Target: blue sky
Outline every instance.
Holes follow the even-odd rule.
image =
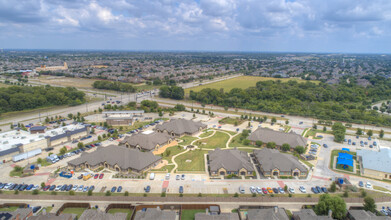
[[[0,0],[0,48],[35,49],[83,49],[148,50],[185,50],[208,51],[234,51],[321,52],[373,53],[391,53],[391,0],[183,0],[179,1],[169,0],[98,0],[94,1],[78,0]]]

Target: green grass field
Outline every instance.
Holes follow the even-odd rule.
[[[238,117],[233,118],[227,117],[226,117],[224,118],[220,120],[219,119],[219,123],[224,124],[230,124],[235,125],[235,123],[238,125],[242,124],[245,121],[243,120]]]
[[[282,82],[286,82],[290,80],[295,80],[299,82],[305,82],[308,80],[304,80],[295,78],[275,78],[267,77],[247,76],[242,76],[238,77],[213,83],[203,85],[186,89],[185,88],[185,93],[189,95],[191,89],[196,92],[200,91],[205,88],[211,88],[218,89],[223,88],[225,92],[229,92],[231,89],[235,88],[239,88],[244,89],[255,86],[257,82],[261,81],[274,80],[279,80]],[[312,81],[310,82],[318,83],[318,81]]]
[[[188,136],[184,136],[179,139],[183,140],[183,142],[181,143],[178,143],[183,146],[187,146],[187,145],[191,144],[191,142],[197,139],[196,137]]]
[[[204,138],[210,136],[213,132],[213,130],[210,130],[206,131],[199,135],[200,138]]]
[[[160,155],[162,158],[162,160],[167,160],[169,164],[170,163],[173,161],[171,160],[173,156],[182,152],[185,151],[182,147],[178,146],[172,146],[174,147],[170,147],[166,149],[164,153]]]
[[[77,215],[77,219],[79,219],[82,214],[86,209],[84,208],[65,208],[62,213],[72,214],[76,214]]]
[[[201,148],[215,149],[216,148],[225,148],[226,146],[227,141],[229,140],[229,136],[227,134],[217,131],[213,136],[209,138],[196,141],[196,145]],[[204,144],[205,143],[207,144]]]
[[[120,213],[127,213],[127,215],[126,219],[129,220],[130,220],[130,219],[132,215],[133,211],[129,209],[123,209],[120,208],[116,209],[111,209],[107,212],[111,214]]]
[[[183,211],[182,209],[181,220],[194,220],[195,218],[195,214],[198,213],[203,213],[206,211],[202,209],[188,210],[184,209]]]
[[[193,150],[179,156],[175,158],[175,161],[178,165],[178,171],[205,171],[204,158],[204,154],[208,153],[207,152],[202,150]],[[191,160],[191,162],[186,162],[186,160]]]

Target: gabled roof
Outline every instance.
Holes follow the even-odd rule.
[[[268,208],[266,209],[252,209],[248,210],[247,215],[247,219],[250,220],[289,220],[289,218],[286,213],[284,209],[280,208]]]
[[[380,150],[379,151],[367,150],[357,150],[357,156],[360,156],[362,159],[362,165],[364,169],[368,169],[389,173],[391,173],[391,149],[389,148],[380,148]]]
[[[94,166],[99,164],[106,161],[109,165],[113,166],[117,164],[121,169],[127,169],[129,168],[140,171],[152,164],[159,161],[162,158],[154,155],[150,152],[142,152],[138,150],[123,147],[121,146],[112,145],[105,147],[99,147],[96,151],[89,153],[83,152],[80,157],[75,159],[68,162],[68,164],[77,166],[86,162],[90,165]]]
[[[220,168],[224,168],[228,171],[237,171],[237,173],[240,169],[245,168],[248,172],[254,171],[254,168],[250,158],[247,152],[241,151],[237,149],[235,149],[221,150],[220,148],[216,148],[214,151],[210,151],[208,155],[209,155],[209,159],[210,167],[211,171],[217,172]]]
[[[158,208],[147,208],[147,210],[145,211],[137,211],[134,220],[175,220],[176,218],[176,211],[168,210],[161,210]]]
[[[307,142],[307,141],[304,137],[293,132],[285,133],[286,132],[277,131],[267,128],[263,128],[259,127],[258,129],[251,133],[248,139],[251,141],[256,141],[260,140],[264,143],[273,142],[277,144],[275,145],[281,146],[284,144],[288,144],[293,148],[297,146],[301,146],[305,147]]]
[[[195,216],[195,220],[239,220],[239,216],[238,213],[222,213],[218,215],[214,215],[203,213],[196,213]]]
[[[153,150],[156,146],[157,145],[162,145],[166,143],[170,140],[170,136],[164,133],[155,132],[148,134],[141,133],[135,134],[134,134],[130,136],[127,136],[119,143],[122,144],[128,143],[130,146],[135,147],[138,145],[143,149],[149,150]]]
[[[296,212],[292,212],[294,219],[305,220],[333,220],[333,218],[328,216],[320,216],[316,215],[316,213],[312,210],[314,209],[301,209],[301,210]]]
[[[173,119],[171,120],[160,125],[160,124],[156,126],[156,130],[160,130],[161,131],[165,130],[171,133],[172,132],[177,135],[181,135],[185,133],[189,133],[191,134],[197,132],[201,128],[205,128],[208,126],[207,125],[200,122],[196,122],[191,120],[181,119]]]
[[[284,153],[278,152],[280,151],[273,149],[263,148],[259,150],[254,150],[254,155],[258,161],[264,171],[270,172],[274,169],[276,168],[283,172],[292,171],[297,168],[298,169],[302,172],[303,172],[307,171],[306,167],[300,163],[298,159],[292,155],[290,154]]]
[[[361,210],[349,210],[348,213],[348,215],[352,216],[354,220],[382,220],[391,219],[390,217],[386,216],[377,216],[373,213],[369,211]]]
[[[99,220],[126,220],[127,218],[127,214],[125,213],[116,213],[112,214],[104,212],[99,210],[93,209],[88,209],[84,211],[80,217],[79,220],[92,220],[90,219]]]

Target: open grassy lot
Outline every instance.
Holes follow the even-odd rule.
[[[242,144],[240,140],[241,134],[238,134],[240,135],[236,135],[233,139],[232,138],[229,144],[230,149],[231,148],[238,147],[240,148],[241,147],[254,147],[254,146],[250,144],[248,145],[244,145],[243,142]]]
[[[111,214],[120,213],[127,213],[127,215],[126,219],[130,220],[130,219],[132,215],[133,211],[129,209],[123,209],[120,208],[116,209],[111,209],[107,212]]]
[[[18,210],[18,206],[10,206],[8,207],[0,208],[0,211],[5,212],[11,212],[16,210],[17,208]]]
[[[177,154],[182,152],[185,151],[182,147],[178,146],[175,146],[167,148],[165,152],[159,156],[163,157],[162,158],[162,160],[167,160],[169,164],[170,163],[172,162],[172,157]]]
[[[226,117],[224,118],[218,121],[220,122],[218,123],[225,124],[239,125],[244,122],[244,120],[243,120],[238,117]]]
[[[239,88],[244,89],[255,86],[257,82],[261,81],[274,80],[279,80],[282,82],[286,82],[290,80],[295,80],[299,82],[306,82],[306,80],[299,79],[295,78],[274,78],[268,77],[246,76],[241,76],[239,77],[238,77],[213,83],[203,85],[186,89],[185,88],[185,93],[188,94],[190,93],[190,90],[196,91],[200,91],[205,88],[211,88],[218,89],[223,88],[225,92],[229,92],[231,89],[235,88]],[[316,83],[319,81],[310,81]]]
[[[226,146],[227,141],[229,140],[229,136],[227,134],[217,131],[213,136],[209,138],[196,141],[196,145],[200,147],[201,148],[215,149],[216,148],[225,148]]]
[[[178,165],[178,171],[205,171],[204,159],[204,155],[205,153],[206,155],[207,151],[199,150],[193,150],[179,156],[175,158],[175,161]],[[185,162],[188,161],[190,162]]]
[[[35,80],[31,81],[34,82],[39,82],[48,84],[52,85],[63,86],[67,87],[67,86],[71,87],[82,88],[92,88],[92,83],[97,80],[92,79],[80,78],[65,77],[49,76],[40,76],[37,81]]]
[[[77,215],[77,219],[79,219],[82,214],[86,209],[84,208],[65,208],[62,213],[75,214]]]
[[[213,132],[213,130],[208,130],[199,135],[200,138],[204,138],[210,136]]]
[[[195,218],[195,214],[198,213],[203,213],[206,211],[202,209],[187,210],[185,209],[183,210],[182,211],[181,216],[181,220],[194,220]]]
[[[195,137],[189,136],[184,136],[179,139],[183,140],[182,144],[181,142],[180,145],[185,146],[190,145],[188,144],[192,144],[190,143],[198,138]]]

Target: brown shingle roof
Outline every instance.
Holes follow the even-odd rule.
[[[68,162],[68,164],[77,166],[86,162],[90,165],[94,166],[106,161],[109,165],[113,166],[116,164],[122,169],[126,169],[131,168],[131,169],[140,171],[144,169],[150,165],[159,161],[162,158],[154,155],[150,152],[142,152],[135,149],[131,149],[120,146],[111,145],[106,147],[100,147],[95,151],[91,153],[83,152],[80,157],[75,159]]]
[[[196,132],[201,128],[205,128],[208,126],[200,122],[196,122],[191,120],[181,119],[172,119],[171,121],[165,122],[161,125],[156,125],[156,130],[164,131],[165,130],[169,132],[169,133],[173,133],[178,135],[182,135],[186,133],[192,134]]]
[[[293,132],[288,133],[277,131],[267,128],[261,128],[261,127],[251,133],[248,139],[255,142],[256,141],[260,140],[264,143],[273,142],[277,144],[275,145],[281,146],[284,144],[288,144],[293,148],[297,146],[301,146],[305,147],[307,142],[307,141],[304,137]]]
[[[259,150],[254,150],[254,155],[255,157],[258,161],[264,171],[269,172],[276,168],[283,172],[293,171],[296,168],[303,172],[307,171],[306,167],[299,162],[297,158],[290,154],[282,153],[277,150],[273,149],[263,148]]]
[[[162,146],[161,145],[165,144],[170,140],[170,136],[164,133],[155,132],[148,134],[146,134],[141,133],[130,135],[132,136],[127,136],[119,143],[122,144],[128,143],[130,146],[135,147],[138,145],[143,149],[148,150],[152,150],[158,145]]]
[[[241,151],[237,149],[221,150],[220,148],[216,148],[214,151],[210,151],[208,155],[209,155],[209,158],[210,168],[212,172],[217,172],[220,168],[224,168],[228,171],[235,172],[239,172],[240,169],[243,168],[250,172],[254,171],[254,168],[250,158],[247,152]]]

